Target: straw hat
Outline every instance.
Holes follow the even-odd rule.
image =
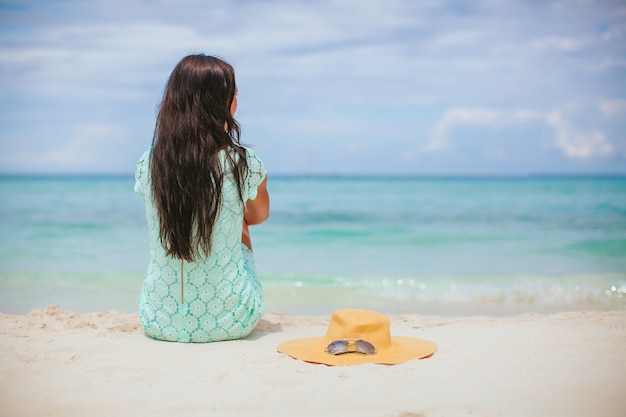
[[[373,311],[357,309],[344,309],[333,312],[326,336],[300,339],[285,342],[279,345],[277,350],[294,358],[309,362],[330,365],[353,365],[365,363],[396,364],[415,359],[429,357],[436,351],[437,345],[432,342],[411,337],[391,336],[390,331],[390,322],[387,316]]]

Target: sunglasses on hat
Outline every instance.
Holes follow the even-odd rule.
[[[369,355],[372,355],[376,353],[376,349],[374,345],[369,342],[362,339],[341,339],[330,342],[324,351],[328,352],[329,354],[338,355],[348,353],[357,353]]]

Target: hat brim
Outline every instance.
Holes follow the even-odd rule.
[[[298,339],[282,343],[277,347],[278,352],[285,353],[293,358],[313,363],[337,366],[346,365],[354,365],[368,363],[386,364],[391,365],[406,362],[410,360],[426,358],[430,356],[436,351],[437,347],[435,343],[428,341],[411,337],[393,336],[389,348],[385,349],[379,349],[375,354],[370,355],[355,353],[349,353],[338,355],[329,354],[325,349],[328,343],[325,337],[317,337]]]

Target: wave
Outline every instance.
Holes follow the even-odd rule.
[[[461,306],[471,307],[474,312],[487,308],[504,311],[558,311],[574,309],[626,310],[626,274],[599,274],[595,275],[539,276],[387,276],[365,277],[282,275],[262,277],[265,289],[271,294],[273,302],[284,307],[299,299],[310,305],[319,302],[324,305],[333,299],[338,307],[347,301],[351,304],[378,305],[393,311],[414,312],[425,306],[437,306],[436,310],[444,311],[448,310],[455,311]]]

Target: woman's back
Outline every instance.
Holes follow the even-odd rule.
[[[263,300],[261,287],[256,277],[251,251],[241,243],[243,206],[232,176],[226,174],[223,187],[222,207],[215,223],[212,250],[208,258],[191,262],[180,260],[167,255],[159,239],[159,216],[150,195],[150,176],[149,164],[151,150],[147,150],[137,164],[135,190],[145,198],[150,241],[150,262],[147,276],[143,284],[139,304],[141,322],[149,335],[158,339],[183,342],[203,342],[241,338],[249,334],[260,318],[263,310]],[[250,149],[246,149],[249,169],[244,188],[244,198],[254,199],[259,185],[265,177],[265,170],[261,161]]]

